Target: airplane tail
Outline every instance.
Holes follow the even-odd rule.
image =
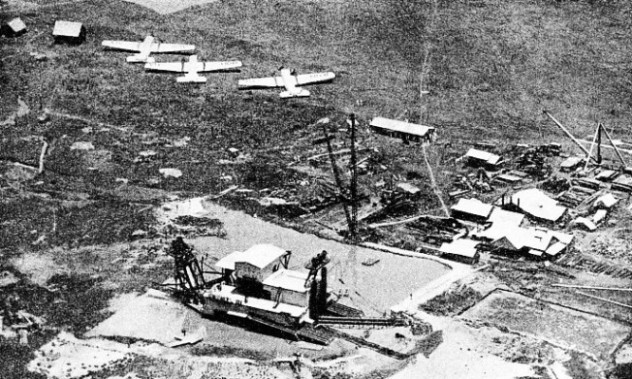
[[[280,97],[282,98],[301,97],[306,97],[310,96],[310,92],[308,90],[302,89],[298,91],[284,91],[280,93]]]
[[[154,57],[149,57],[141,54],[137,54],[132,56],[127,57],[126,61],[129,63],[154,63],[155,61]]]
[[[197,74],[188,74],[177,78],[177,82],[180,83],[203,83],[207,82],[207,78],[203,76],[201,76]]]

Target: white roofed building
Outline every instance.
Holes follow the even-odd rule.
[[[263,290],[270,292],[270,298],[276,302],[280,301],[282,303],[305,307],[308,306],[309,298],[308,287],[305,286],[308,277],[308,273],[282,269],[275,272],[263,281]]]
[[[262,282],[270,275],[283,266],[283,261],[284,257],[289,256],[290,252],[269,244],[255,245],[243,252],[235,252],[221,259],[216,263],[216,267],[224,271],[224,273],[230,275],[233,271],[236,279],[241,279],[245,278]]]
[[[492,212],[493,206],[482,202],[476,198],[467,199],[461,198],[459,202],[451,207],[451,212],[453,217],[459,219],[482,223],[486,221],[490,216]]]
[[[567,208],[558,204],[558,202],[550,197],[540,190],[535,188],[531,188],[517,192],[510,197],[510,203],[522,212],[542,221],[555,222],[559,221],[566,212]]]
[[[470,165],[478,167],[485,167],[491,169],[496,169],[500,167],[504,162],[503,158],[499,155],[476,149],[472,148],[466,153],[467,161]]]
[[[53,29],[53,33],[54,39],[56,43],[61,43],[78,44],[82,43],[85,39],[86,32],[84,26],[79,22],[75,22],[59,20],[56,21]]]
[[[471,264],[477,263],[480,257],[480,254],[477,247],[481,242],[468,239],[457,239],[449,243],[443,243],[439,249],[443,256],[446,258]]]
[[[371,128],[378,133],[383,134],[402,139],[405,141],[424,142],[430,142],[434,137],[435,128],[423,125],[410,123],[408,122],[389,119],[381,117],[376,117],[370,123]]]

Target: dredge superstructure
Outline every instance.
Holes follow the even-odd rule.
[[[330,261],[327,251],[323,251],[312,258],[305,267],[307,271],[289,270],[291,252],[269,244],[255,245],[244,251],[236,251],[215,262],[214,278],[208,279],[193,251],[181,238],[176,238],[167,253],[175,259],[175,290],[184,302],[193,307],[206,316],[228,320],[237,318],[254,324],[263,329],[268,329],[289,338],[327,345],[336,337],[348,339],[352,337],[330,327],[334,325],[345,326],[354,325],[368,327],[381,327],[412,324],[417,322],[404,316],[387,318],[365,318],[361,310],[338,303],[337,298],[327,287],[327,265]],[[354,342],[397,357],[397,353],[355,337]],[[433,330],[428,324],[426,334]]]

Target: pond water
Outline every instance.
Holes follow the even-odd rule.
[[[166,203],[159,212],[158,217],[164,220],[182,215],[204,216],[221,219],[227,234],[226,238],[208,237],[201,237],[185,240],[193,245],[201,255],[207,255],[206,262],[212,265],[213,261],[236,251],[242,251],[256,244],[271,244],[293,252],[290,264],[291,269],[306,271],[304,266],[314,256],[324,250],[328,252],[330,257],[328,283],[335,292],[341,291],[349,295],[341,302],[361,308],[367,315],[376,315],[387,311],[392,306],[404,300],[421,287],[449,272],[451,268],[439,262],[424,258],[400,256],[361,247],[357,247],[303,233],[261,220],[239,211],[231,210],[200,198]],[[369,266],[361,264],[370,262],[380,260],[376,264]]]

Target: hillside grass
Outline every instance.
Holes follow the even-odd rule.
[[[548,109],[578,136],[590,135],[597,121],[604,122],[617,138],[627,138],[632,89],[630,78],[631,5],[627,2],[553,1],[437,1],[398,2],[394,1],[236,1],[212,3],[164,16],[127,2],[90,2],[28,10],[18,14],[7,9],[4,17],[20,16],[29,27],[29,33],[16,39],[0,38],[1,68],[0,120],[15,107],[19,95],[33,112],[2,131],[1,158],[34,164],[39,152],[39,142],[24,151],[14,140],[31,135],[43,135],[51,142],[42,188],[58,187],[60,183],[75,183],[76,191],[99,194],[120,187],[115,178],[127,178],[131,185],[192,193],[210,193],[222,188],[219,159],[230,158],[225,150],[231,146],[254,155],[253,164],[231,172],[239,184],[261,188],[299,179],[286,172],[285,165],[302,152],[289,149],[299,139],[309,135],[308,126],[323,117],[331,117],[333,126],[341,124],[347,112],[356,112],[363,125],[375,115],[427,123],[438,127],[439,140],[428,152],[441,188],[448,191],[451,166],[445,164],[445,155],[457,155],[477,141],[494,141],[501,149],[513,143],[567,141],[541,112]],[[202,58],[210,60],[243,60],[244,66],[240,73],[208,74],[208,84],[188,87],[175,82],[175,75],[146,73],[141,66],[125,63],[128,53],[103,50],[100,44],[105,39],[141,40],[149,33],[166,42],[195,44]],[[300,72],[331,70],[338,74],[333,84],[310,87],[312,98],[280,100],[277,91],[236,91],[237,79],[271,75],[281,66],[296,68]],[[371,138],[362,127],[359,138],[380,149],[390,173],[405,177],[409,171],[418,170],[416,184],[427,188],[428,182],[419,150],[382,138]],[[79,46],[55,45],[50,34],[56,18],[83,22],[88,30],[86,42]],[[55,119],[49,124],[38,124],[36,117],[45,108],[127,128],[128,132],[117,131],[83,133],[82,129],[91,125],[77,120]],[[87,155],[69,149],[74,141],[92,141],[97,150]],[[161,178],[158,168],[180,168],[184,175],[177,180]],[[423,87],[431,92],[419,101],[419,85],[426,49],[429,53]],[[139,151],[154,149],[158,154],[148,162],[134,163]],[[168,141],[189,136],[188,146],[176,148],[167,146]],[[32,52],[46,53],[48,60],[40,62],[28,55]],[[157,56],[158,61],[178,60],[181,56]],[[163,140],[156,144],[143,143],[154,136]]]

